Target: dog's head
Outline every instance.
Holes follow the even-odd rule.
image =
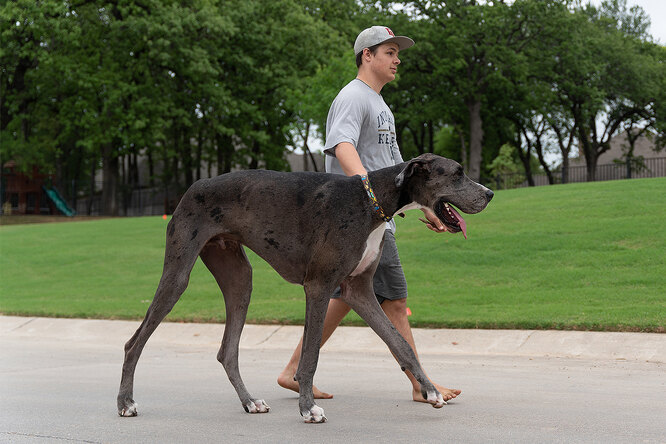
[[[494,193],[484,186],[475,182],[466,176],[461,165],[453,160],[428,153],[411,160],[395,178],[395,183],[398,188],[404,190],[412,201],[424,207],[430,208],[450,232],[466,231],[465,221],[453,206],[465,213],[472,214],[482,211],[493,197]]]

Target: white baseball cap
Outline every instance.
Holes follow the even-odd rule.
[[[358,36],[355,42],[354,47],[355,54],[356,56],[365,49],[382,43],[394,42],[398,44],[399,50],[404,50],[414,45],[414,41],[410,38],[405,36],[396,36],[390,28],[383,26],[373,26],[363,30]]]

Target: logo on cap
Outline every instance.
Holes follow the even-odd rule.
[[[395,36],[393,32],[390,28],[387,27],[385,28],[389,35],[391,35],[392,37],[396,37]]]

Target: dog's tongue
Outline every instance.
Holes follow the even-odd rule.
[[[466,223],[462,216],[461,216],[453,206],[449,205],[449,209],[451,214],[456,218],[463,234],[464,238],[467,239],[466,228]]]

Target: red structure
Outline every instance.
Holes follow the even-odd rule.
[[[18,171],[16,161],[9,161],[3,164],[1,182],[1,192],[3,210],[11,208],[11,214],[56,214],[56,208],[49,199],[43,187],[45,185],[50,184],[52,177],[49,175],[42,174],[38,171],[37,167],[33,167],[32,172],[27,174]]]

